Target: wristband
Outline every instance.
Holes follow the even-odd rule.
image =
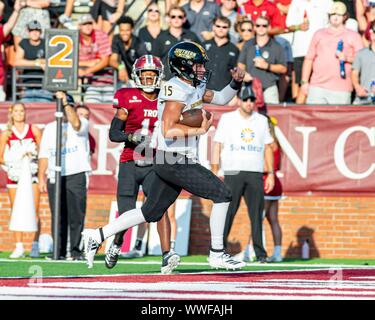
[[[267,69],[265,70],[270,71],[271,65],[272,64],[268,63],[267,68]]]
[[[119,70],[125,69],[125,65],[123,64],[119,64],[118,69]]]
[[[230,83],[230,87],[234,90],[240,90],[242,86],[243,81],[237,81],[233,79],[232,79]]]

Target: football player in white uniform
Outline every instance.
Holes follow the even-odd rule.
[[[209,257],[210,267],[236,270],[246,266],[244,262],[236,260],[224,251],[223,234],[227,211],[232,197],[229,188],[216,176],[209,170],[198,163],[197,151],[199,136],[205,134],[209,129],[213,120],[213,116],[208,120],[204,111],[201,127],[196,128],[187,126],[180,123],[181,113],[193,108],[202,108],[204,103],[211,103],[221,105],[227,104],[236,94],[241,87],[244,76],[244,72],[240,69],[231,70],[233,81],[220,91],[206,90],[206,84],[209,78],[210,72],[206,70],[205,64],[208,60],[205,50],[197,43],[185,41],[177,44],[170,49],[168,59],[170,69],[175,76],[162,86],[158,99],[158,114],[160,125],[157,129],[157,151],[154,161],[153,169],[155,173],[150,193],[142,208],[127,211],[112,222],[102,228],[94,229],[86,229],[83,234],[87,263],[90,269],[93,265],[94,257],[101,243],[107,238],[121,231],[146,221],[151,222],[159,221],[170,205],[176,200],[182,189],[200,197],[212,200],[213,204],[210,220],[211,242]]]

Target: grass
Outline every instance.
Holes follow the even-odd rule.
[[[33,259],[28,257],[21,259],[8,259],[10,253],[6,252],[0,252],[0,277],[31,277],[35,275],[36,270],[40,270],[44,276],[75,276],[98,275],[125,274],[147,274],[160,273],[161,256],[150,256],[134,259],[120,259],[118,265],[113,269],[107,269],[104,264],[104,255],[97,255],[93,269],[88,269],[84,261],[76,261],[72,262],[64,261],[50,261],[45,259],[45,254],[38,259]],[[287,259],[281,263],[256,265],[252,264],[243,269],[247,271],[272,270],[297,270],[321,268],[322,263],[326,268],[328,264],[333,266],[337,265],[375,266],[375,259],[323,259],[317,258],[308,260],[291,259]],[[215,272],[218,270],[212,270],[207,263],[207,256],[203,255],[190,256],[182,257],[182,262],[176,270],[180,274],[192,272]],[[294,266],[297,264],[301,266]]]

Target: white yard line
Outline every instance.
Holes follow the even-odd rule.
[[[309,264],[287,263],[269,263],[265,264],[253,263],[247,263],[247,266],[258,267],[273,267],[277,268],[290,267],[295,267],[302,268],[300,267],[311,268],[352,268],[371,269],[375,269],[375,265],[360,265],[338,264]],[[41,259],[19,260],[0,258],[0,262],[10,262],[17,263],[15,262],[39,263],[73,263],[84,264],[87,262],[83,261],[49,260]],[[122,265],[160,265],[162,261],[149,260],[151,261],[129,261],[119,260],[117,264]],[[182,262],[178,265],[187,266],[209,266],[208,262]],[[104,260],[96,260],[95,264],[103,263],[104,265]]]

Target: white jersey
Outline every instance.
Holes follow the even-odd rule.
[[[193,158],[198,159],[198,150],[199,136],[182,137],[173,139],[164,137],[162,133],[162,117],[166,101],[177,101],[183,103],[185,106],[182,111],[183,112],[192,109],[201,109],[203,106],[203,98],[206,88],[206,84],[202,83],[195,87],[181,80],[177,77],[174,77],[163,84],[158,97],[158,115],[159,125],[157,129],[157,149],[169,152],[177,152],[185,155],[189,158]]]

